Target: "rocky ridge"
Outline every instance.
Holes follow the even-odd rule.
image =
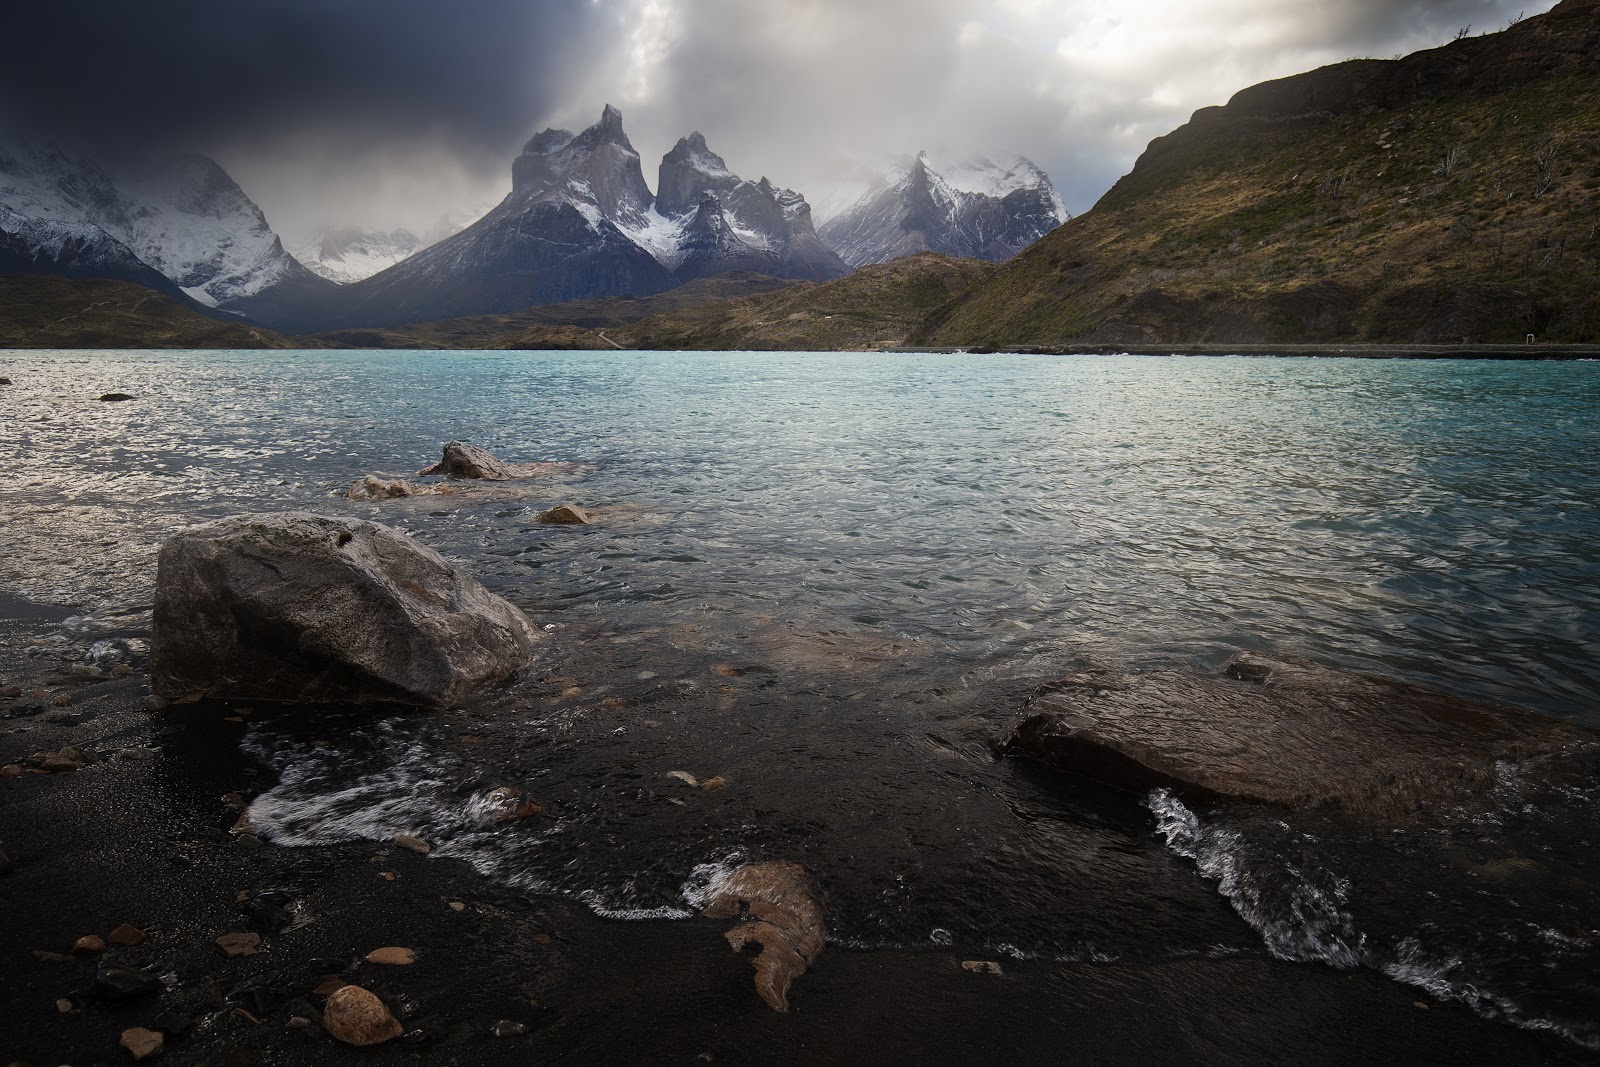
[[[821,278],[840,276],[849,270],[817,240],[803,197],[765,181],[749,183],[733,175],[697,134],[685,139],[663,160],[659,177],[665,195],[659,200],[646,184],[639,155],[626,135],[619,110],[607,106],[599,122],[578,134],[552,128],[533,137],[512,164],[512,192],[486,216],[461,232],[348,289],[348,301],[328,317],[342,326],[386,326],[444,317],[506,313],[534,305],[626,295],[646,298],[697,278],[743,268],[782,277]]]

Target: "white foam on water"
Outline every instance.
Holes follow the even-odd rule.
[[[1366,934],[1357,931],[1354,918],[1344,906],[1351,890],[1348,880],[1320,871],[1313,873],[1270,855],[1253,856],[1242,834],[1220,825],[1207,825],[1168,790],[1158,788],[1147,797],[1146,805],[1156,817],[1158,830],[1175,854],[1194,860],[1202,876],[1218,881],[1218,888],[1244,920],[1262,936],[1271,955],[1292,962],[1320,962],[1344,969],[1368,965],[1401,983],[1421,989],[1437,999],[1463,1003],[1484,1017],[1502,1020],[1523,1029],[1553,1033],[1584,1048],[1600,1050],[1600,1034],[1582,1032],[1562,1022],[1529,1014],[1510,998],[1460,976],[1464,961],[1454,956],[1431,956],[1416,937],[1407,937],[1390,947],[1370,945]],[[1539,930],[1539,937],[1555,945],[1583,945],[1555,930]]]
[[[1298,869],[1250,865],[1242,835],[1225,827],[1207,826],[1168,789],[1155,789],[1145,803],[1157,819],[1157,828],[1173,852],[1195,861],[1202,875],[1217,881],[1219,892],[1229,900],[1238,914],[1263,937],[1269,951],[1277,958],[1294,962],[1322,962],[1345,970],[1369,962],[1365,936],[1354,930],[1352,918],[1341,909],[1349,888],[1347,880],[1328,877],[1325,889]],[[1287,910],[1269,906],[1269,897],[1281,894],[1287,880],[1289,897]]]

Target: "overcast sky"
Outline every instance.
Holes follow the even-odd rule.
[[[797,188],[815,201],[900,155],[926,148],[937,157],[1022,154],[1046,168],[1073,213],[1085,212],[1153,139],[1250,84],[1356,56],[1385,58],[1446,42],[1468,24],[1474,33],[1503,28],[1514,15],[1546,12],[1554,0],[1149,0],[1133,6],[1076,0],[215,0],[57,0],[8,19],[14,47],[0,67],[0,118],[80,142],[208,152],[222,162],[288,238],[331,221],[423,230],[441,216],[473,213],[497,201],[509,188],[510,159],[529,135],[552,124],[576,130],[595,121],[606,102],[619,107],[652,187],[660,157],[682,135],[698,129],[737,173]]]

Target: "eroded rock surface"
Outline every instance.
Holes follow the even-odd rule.
[[[820,955],[825,945],[823,909],[805,868],[789,860],[741,866],[715,887],[702,914],[714,918],[739,918],[743,920],[723,935],[736,952],[757,945],[759,954],[754,961],[756,991],[769,1006],[780,1012],[788,1012],[787,992],[793,980],[803,974]]]
[[[593,523],[593,514],[585,509],[573,504],[562,504],[540,513],[537,517],[537,521],[543,524],[558,525],[587,525]]]
[[[1058,770],[1080,773],[1114,786],[1143,790],[1163,785],[1199,798],[1227,797],[1301,807],[1326,806],[1380,819],[1400,819],[1488,788],[1494,783],[1497,762],[1565,752],[1598,751],[1599,733],[1538,714],[1494,706],[1306,662],[1240,654],[1213,675],[1165,671],[1136,675],[1090,670],[1060,680],[1029,702],[1028,717],[999,742],[1001,752],[1035,758]]]
[[[506,463],[479,446],[459,441],[449,441],[443,447],[442,458],[437,464],[419,471],[419,475],[436,475],[459,479],[510,480],[531,476],[537,468],[532,465],[515,465]]]
[[[431,707],[453,707],[509,677],[530,661],[538,634],[518,609],[449,565],[439,554],[398,531],[374,523],[299,512],[234,517],[184,531],[171,537],[160,551],[153,622],[152,689],[157,696],[168,700],[198,693],[208,697],[295,702],[392,702]]]
[[[376,475],[368,474],[353,484],[346,494],[347,499],[356,500],[376,500],[402,498],[417,495],[420,487],[401,479],[386,479]]]

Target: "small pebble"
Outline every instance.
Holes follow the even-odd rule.
[[[71,705],[72,699],[70,694],[62,693],[53,697],[51,701],[52,705],[58,707],[65,707]]]
[[[964,970],[974,973],[985,973],[995,975],[1002,975],[1003,971],[998,963],[990,961],[970,961],[963,961],[961,965]]]
[[[126,677],[135,673],[134,667],[126,663],[118,663],[112,670],[112,674],[117,677]]]
[[[73,1003],[70,999],[62,998],[55,1001],[57,1011],[62,1014],[70,1013],[74,1007]]]
[[[22,686],[15,684],[9,684],[0,690],[0,694],[7,698],[14,698],[20,696],[24,691]]]
[[[400,966],[414,964],[416,956],[413,950],[403,947],[391,946],[376,949],[368,953],[366,958],[369,963]]]
[[[493,1035],[498,1038],[523,1035],[528,1031],[525,1024],[509,1020],[500,1020],[493,1028]]]
[[[464,911],[466,906],[464,902],[456,901],[449,902],[449,907],[456,912],[460,912]]]
[[[73,946],[73,952],[94,954],[104,952],[106,947],[104,940],[97,935],[86,935],[77,939]]]
[[[21,765],[15,764],[7,764],[0,767],[0,777],[15,777],[20,776],[24,773],[24,769]]]

